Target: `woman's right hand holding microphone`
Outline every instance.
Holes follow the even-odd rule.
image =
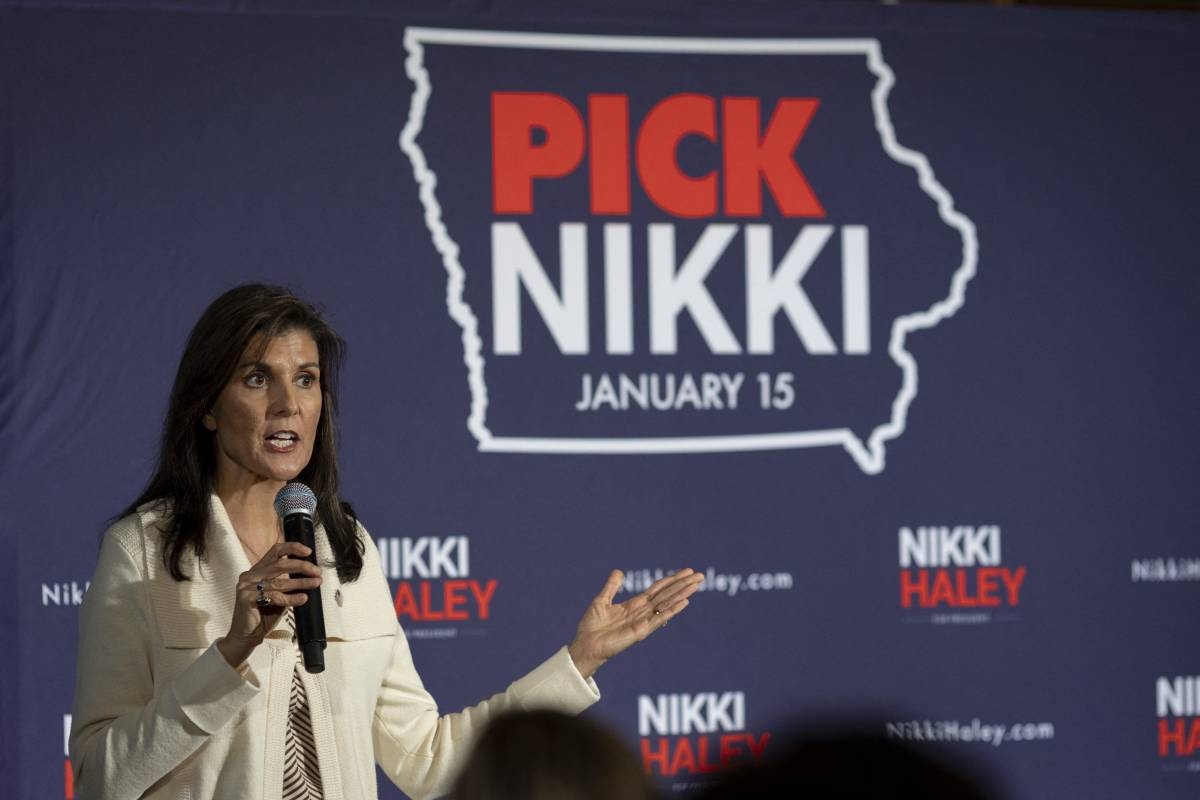
[[[307,600],[307,591],[321,585],[320,568],[306,560],[311,549],[297,542],[281,542],[269,549],[257,563],[239,576],[233,615],[228,634],[217,642],[218,649],[233,668],[238,668],[278,623],[287,607],[303,605]],[[269,603],[259,604],[260,591]],[[304,576],[292,578],[293,574]]]

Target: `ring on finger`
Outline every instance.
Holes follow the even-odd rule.
[[[655,617],[656,616],[660,616],[662,613],[661,609],[657,608],[655,608],[653,612]]]
[[[270,605],[271,601],[266,595],[264,591],[264,581],[260,581],[256,583],[257,594],[255,601],[256,605],[261,608]]]

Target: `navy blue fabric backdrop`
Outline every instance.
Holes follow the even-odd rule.
[[[626,569],[626,597],[660,573],[688,564],[707,573],[706,585],[683,618],[598,673],[603,698],[591,713],[617,729],[668,792],[708,781],[723,765],[754,762],[794,724],[871,716],[879,733],[983,766],[1012,797],[1194,797],[1200,790],[1200,721],[1192,677],[1200,673],[1200,650],[1187,613],[1200,592],[1200,549],[1195,534],[1200,286],[1195,259],[1200,27],[1192,17],[935,6],[602,3],[545,9],[529,3],[48,4],[0,10],[3,166],[0,175],[0,502],[14,573],[5,584],[4,772],[20,798],[74,797],[64,745],[72,692],[77,614],[107,520],[139,492],[150,470],[168,389],[186,334],[204,306],[225,288],[251,279],[282,283],[319,302],[351,345],[341,412],[344,491],[377,541],[422,678],[447,711],[495,692],[562,644],[611,567]]]

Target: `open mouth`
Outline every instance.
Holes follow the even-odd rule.
[[[265,439],[268,449],[278,452],[287,452],[295,448],[299,440],[297,435],[291,431],[281,431],[272,434]]]

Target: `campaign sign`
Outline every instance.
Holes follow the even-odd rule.
[[[886,443],[902,434],[917,392],[919,367],[907,339],[961,310],[977,258],[976,231],[920,151],[897,141],[887,100],[896,79],[874,39],[715,39],[535,34],[413,28],[406,30],[407,70],[416,87],[400,145],[412,162],[428,228],[447,274],[446,311],[461,330],[470,410],[467,428],[483,451],[546,453],[667,453],[842,446],[868,474],[884,469]]]

